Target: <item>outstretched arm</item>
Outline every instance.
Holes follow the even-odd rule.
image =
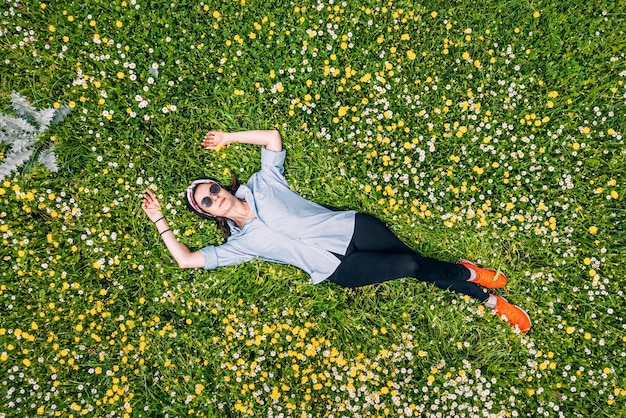
[[[202,268],[205,264],[203,255],[199,251],[191,252],[188,247],[178,241],[173,232],[169,229],[169,225],[167,221],[160,210],[160,205],[154,193],[150,189],[146,189],[144,196],[144,200],[141,207],[148,217],[155,225],[169,251],[181,268]]]
[[[280,133],[276,130],[254,130],[250,131],[230,132],[211,131],[206,134],[201,145],[209,149],[214,149],[219,146],[223,146],[234,143],[254,144],[264,146],[268,150],[278,152],[282,151],[282,143]]]

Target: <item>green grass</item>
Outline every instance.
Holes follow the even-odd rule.
[[[341,2],[181,1],[165,4],[95,0],[90,2],[5,2],[0,9],[0,109],[7,112],[11,92],[19,92],[38,108],[68,104],[73,112],[40,140],[54,145],[60,169],[57,174],[31,163],[0,184],[0,383],[0,416],[397,416],[526,416],[626,417],[626,325],[624,321],[625,233],[625,31],[624,2],[472,1],[448,2]],[[286,178],[300,194],[317,202],[369,212],[385,220],[400,237],[422,253],[446,260],[469,259],[505,270],[510,284],[498,293],[529,311],[535,327],[524,337],[472,301],[409,279],[348,291],[328,283],[312,286],[306,274],[292,267],[259,262],[211,271],[182,271],[175,264],[139,206],[142,190],[154,184],[179,239],[193,249],[221,242],[214,226],[186,212],[183,193],[190,179],[208,174],[228,181],[233,170],[244,180],[259,168],[259,149],[235,144],[215,153],[198,145],[206,130],[280,129],[287,152]],[[2,145],[0,164],[9,147]]]

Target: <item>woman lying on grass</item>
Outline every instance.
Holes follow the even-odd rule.
[[[201,145],[211,150],[234,142],[261,145],[261,169],[250,178],[245,186],[233,181],[233,185],[226,187],[211,178],[195,180],[187,189],[186,197],[190,208],[202,218],[214,220],[227,238],[227,242],[218,246],[208,246],[193,252],[177,241],[161,211],[158,200],[151,190],[146,190],[142,207],[149,218],[156,226],[163,240],[180,267],[212,269],[248,261],[256,258],[293,265],[307,272],[315,284],[328,280],[341,286],[353,288],[404,277],[410,277],[478,299],[523,333],[531,328],[530,319],[526,312],[499,296],[487,293],[482,288],[500,288],[506,285],[506,277],[495,270],[481,268],[467,261],[462,261],[458,264],[445,262],[422,256],[404,244],[379,220],[369,215],[352,211],[335,211],[306,200],[291,190],[283,175],[285,155],[279,131],[246,131],[237,133],[208,132]]]

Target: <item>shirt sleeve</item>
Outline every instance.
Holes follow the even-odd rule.
[[[201,249],[200,249],[205,261],[204,269],[210,270],[222,266],[228,266],[238,264],[249,261],[255,258],[254,256],[242,252],[238,250],[232,245],[227,242],[226,243],[218,246],[207,246]]]
[[[271,175],[275,177],[278,177],[284,181],[283,177],[284,169],[284,162],[286,154],[286,150],[282,150],[279,152],[267,150],[265,147],[262,147],[261,152],[261,171],[262,175]]]

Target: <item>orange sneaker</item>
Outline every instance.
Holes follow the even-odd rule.
[[[531,323],[529,315],[522,309],[517,306],[510,303],[502,297],[494,294],[497,300],[494,310],[503,320],[508,321],[511,326],[516,327],[523,333],[527,333],[531,327]]]
[[[462,260],[460,264],[476,273],[476,277],[468,281],[475,283],[486,288],[495,289],[504,287],[507,283],[507,278],[499,271],[491,269],[487,269],[479,267],[472,263],[466,260]]]

